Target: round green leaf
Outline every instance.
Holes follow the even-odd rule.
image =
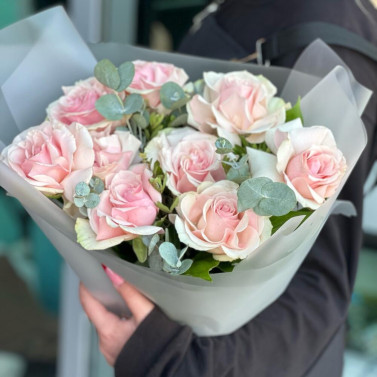
[[[169,125],[171,127],[176,127],[181,126],[187,124],[188,116],[188,114],[186,113],[180,115],[172,121]]]
[[[80,197],[74,197],[73,199],[75,206],[79,208],[84,206],[84,198]]]
[[[87,208],[94,208],[99,204],[100,200],[100,198],[98,194],[94,193],[91,193],[84,198],[84,203]]]
[[[261,216],[281,216],[286,214],[292,210],[295,206],[297,201],[294,193],[286,184],[278,182],[273,182],[270,178],[260,177],[258,178],[252,178],[248,179],[241,184],[237,192],[238,200],[238,211],[241,212],[251,208],[257,214]]]
[[[272,182],[265,185],[262,190],[263,199],[261,199],[257,206],[253,209],[255,213],[261,216],[282,216],[290,212],[295,206],[297,201],[294,193],[286,184],[278,182]]]
[[[111,61],[107,59],[103,59],[95,65],[94,74],[96,79],[104,85],[110,88],[115,90],[120,86],[121,80],[118,70],[115,66]]]
[[[75,195],[79,197],[83,197],[88,195],[90,193],[90,189],[88,185],[84,182],[79,182],[75,187]]]
[[[159,252],[161,256],[168,265],[172,267],[176,267],[179,260],[178,258],[177,251],[176,247],[172,243],[168,242],[163,242],[159,247]]]
[[[143,98],[138,94],[133,93],[127,96],[124,102],[124,108],[123,113],[126,114],[131,114],[140,111],[143,105]]]
[[[148,127],[148,124],[144,116],[139,113],[135,113],[130,120],[131,125],[141,129],[144,129]]]
[[[104,188],[104,184],[103,182],[100,178],[96,177],[92,177],[89,183],[89,184],[92,189],[96,194],[100,194],[103,192]]]
[[[132,82],[135,74],[135,70],[134,65],[132,62],[125,62],[119,66],[118,71],[120,78],[120,84],[116,90],[120,92],[126,89]]]
[[[219,137],[216,141],[215,143],[216,149],[217,147],[216,153],[221,154],[226,154],[232,152],[233,146],[230,141],[223,137]]]
[[[171,109],[174,103],[186,97],[184,92],[182,88],[177,84],[173,82],[168,82],[163,85],[160,90],[160,98],[161,102],[165,108],[170,109]]]
[[[95,106],[98,112],[107,119],[112,120],[118,120],[122,119],[124,113],[124,109],[123,105],[116,95],[112,94],[109,94],[102,96],[96,101]]]

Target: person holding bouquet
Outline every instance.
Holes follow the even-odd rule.
[[[363,116],[368,135],[368,145],[341,194],[341,199],[353,201],[357,209],[359,217],[353,218],[334,216],[330,217],[312,249],[282,296],[250,322],[229,335],[212,337],[197,337],[189,327],[182,326],[168,318],[161,310],[128,283],[107,268],[107,273],[130,309],[133,317],[127,319],[121,319],[106,310],[82,285],[80,291],[82,305],[99,333],[100,348],[109,363],[114,366],[116,376],[149,377],[160,376],[189,377],[254,376],[263,377],[342,376],[345,322],[355,279],[358,257],[362,241],[361,219],[363,199],[363,186],[373,162],[377,157],[377,98],[374,94]],[[345,27],[372,43],[377,43],[377,10],[368,1],[326,0],[307,1],[291,0],[228,1],[222,1],[217,12],[205,18],[193,34],[188,35],[181,48],[182,52],[225,59],[242,58],[250,54],[257,40],[268,37],[289,27],[313,21],[321,21]],[[377,91],[377,56],[373,59],[350,47],[333,47],[350,68],[359,82],[372,90]],[[274,65],[292,66],[302,47],[299,42],[294,49],[272,59]]]

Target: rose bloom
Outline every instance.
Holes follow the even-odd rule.
[[[199,184],[205,181],[213,182],[225,179],[226,175],[221,163],[221,158],[216,152],[215,142],[217,138],[215,136],[202,133],[194,130],[188,127],[176,129],[167,132],[162,132],[149,143],[145,150],[146,155],[152,162],[152,167],[156,160],[158,160],[162,169],[168,176],[167,185],[174,195],[190,191],[195,191]]]
[[[178,215],[171,215],[170,217],[174,224],[181,242],[194,249],[212,253],[214,258],[220,260],[228,260],[243,259],[252,253],[271,233],[271,224],[268,218],[256,215],[252,210],[247,210],[239,214],[237,208],[237,194],[238,184],[225,180],[214,183],[206,182],[199,186],[197,192],[189,192],[182,195],[177,210]]]
[[[9,166],[28,182],[47,196],[52,196],[63,194],[66,199],[72,201],[76,184],[82,181],[88,182],[92,176],[92,167],[94,160],[93,144],[88,130],[80,124],[73,124],[69,129],[61,123],[45,121],[41,125],[27,129],[16,137],[11,145],[4,149],[2,153],[2,158],[8,166]]]
[[[103,85],[93,77],[92,77],[85,80],[76,82],[75,85],[71,86],[63,87],[64,96],[61,97],[56,101],[50,104],[47,109],[47,115],[50,120],[57,120],[68,126],[74,122],[80,123],[90,129],[103,129],[106,127],[110,126],[114,128],[122,123],[121,121],[113,121],[107,120],[96,110],[95,105],[97,99],[106,94],[112,93],[112,91]]]
[[[283,100],[274,96],[277,90],[271,82],[261,75],[255,76],[246,71],[224,73],[207,72],[203,74],[205,84],[203,96],[195,95],[187,105],[187,110],[189,115],[188,123],[203,132],[214,133],[226,138],[234,144],[240,144],[240,139],[238,135],[245,135],[250,142],[264,142],[264,131],[285,122],[285,104]]]
[[[128,169],[137,155],[141,142],[128,131],[115,131],[112,135],[109,128],[108,128],[103,131],[91,131],[90,133],[92,137],[95,156],[93,170],[93,174],[103,180],[105,179],[107,175]]]
[[[328,198],[334,194],[339,185],[347,167],[345,159],[342,153],[337,147],[336,142],[332,133],[329,129],[323,126],[302,127],[300,122],[290,122],[268,134],[266,140],[271,150],[276,152],[277,161],[276,168],[278,172],[283,176],[286,183],[295,193],[298,201],[303,207],[308,207],[312,209],[317,209]]]
[[[75,228],[78,236],[78,241],[85,249],[103,249],[117,245],[124,241],[131,240],[141,235],[152,235],[162,230],[161,228],[153,225],[159,208],[154,204],[161,201],[161,194],[150,184],[149,180],[152,176],[152,172],[148,170],[144,164],[133,165],[129,170],[123,170],[117,173],[107,177],[105,182],[106,188],[100,195],[100,203],[96,208],[88,210],[89,221],[82,219],[77,219]]]
[[[161,89],[162,85],[168,82],[173,82],[181,86],[183,86],[188,79],[188,76],[184,70],[168,63],[148,62],[140,60],[133,61],[135,68],[135,76],[130,86],[125,90],[130,93],[137,93],[143,96],[143,97],[148,103],[149,107],[156,109],[163,110],[163,107],[160,102],[160,97],[159,90]]]

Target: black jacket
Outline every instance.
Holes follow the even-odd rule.
[[[341,198],[353,201],[359,213],[357,218],[334,216],[330,217],[313,248],[283,295],[254,319],[230,335],[215,337],[198,337],[187,327],[181,326],[168,318],[157,308],[148,316],[125,346],[116,361],[115,372],[117,377],[244,377],[339,377],[342,373],[345,321],[355,278],[359,253],[362,241],[361,225],[363,196],[363,185],[373,162],[377,156],[376,128],[377,120],[377,98],[374,94],[363,116],[368,135],[368,145],[341,194]],[[187,37],[181,48],[182,52],[227,59],[246,56],[254,50],[255,42],[258,38],[268,36],[286,26],[308,21],[323,21],[335,23],[361,35],[368,40],[377,44],[377,13],[368,1],[361,0],[362,9],[352,0],[227,0],[215,15],[206,19],[201,29],[195,34]],[[353,51],[342,48],[334,48],[352,70],[357,80],[370,89],[377,91],[377,63]],[[272,63],[287,66],[292,65],[297,54],[292,54]],[[365,10],[375,11],[367,16]]]

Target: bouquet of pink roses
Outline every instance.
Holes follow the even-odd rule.
[[[46,105],[47,118],[42,124],[22,130],[1,153],[0,184],[19,199],[84,282],[106,304],[120,303],[110,284],[105,285],[99,264],[106,265],[138,287],[174,319],[190,325],[200,335],[220,335],[234,330],[256,315],[281,294],[310,249],[334,206],[335,199],[358,158],[366,142],[362,132],[351,141],[343,131],[362,126],[359,115],[369,95],[343,68],[336,68],[323,79],[310,77],[295,71],[290,72],[281,97],[277,97],[277,88],[265,75],[237,69],[223,73],[205,70],[200,77],[189,77],[185,70],[192,64],[198,66],[213,64],[185,56],[177,65],[175,55],[165,54],[161,63],[155,62],[155,53],[128,47],[136,56],[149,55],[149,60],[129,59],[117,67],[108,59],[101,60],[94,68],[94,76],[63,87],[63,96]],[[62,17],[58,10],[51,10],[35,17],[51,16]],[[294,106],[284,100],[284,92],[290,100],[299,98]],[[6,140],[6,129],[1,127],[1,138]],[[43,39],[43,48],[51,46]],[[81,53],[86,48],[79,42]],[[64,27],[70,29],[63,16]]]

